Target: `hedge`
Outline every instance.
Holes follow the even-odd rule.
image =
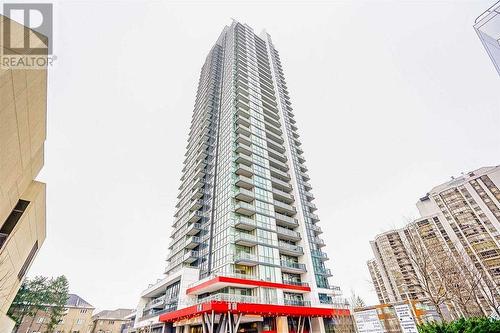
[[[482,317],[480,318],[467,318],[469,319],[462,318],[458,320],[447,323],[431,323],[418,326],[419,333],[500,333],[500,320],[491,319],[491,318]]]

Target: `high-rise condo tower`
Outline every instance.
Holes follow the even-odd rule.
[[[136,330],[147,327],[185,332],[236,332],[235,328],[249,332],[301,330],[319,332],[331,332],[337,319],[344,319],[350,312],[338,303],[339,288],[330,284],[331,271],[326,266],[327,256],[318,217],[296,124],[279,56],[268,34],[256,35],[248,25],[235,22],[225,28],[207,56],[201,72],[186,152],[172,233],[165,278],[144,291],[137,311]]]

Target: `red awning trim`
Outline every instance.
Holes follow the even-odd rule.
[[[210,280],[204,282],[196,286],[187,289],[185,294],[191,294],[194,292],[207,287],[216,283],[229,283],[240,284],[259,287],[263,287],[292,290],[303,291],[307,292],[311,290],[309,286],[305,286],[286,284],[264,281],[238,278],[221,276],[217,276]]]
[[[212,302],[203,303],[160,315],[158,321],[165,322],[174,322],[199,316],[212,311],[217,314],[230,312],[236,314],[259,315],[268,317],[283,316],[299,316],[322,317],[349,316],[351,312],[347,309],[322,308],[314,307],[294,306],[265,304],[243,303],[233,303],[217,301],[210,301]]]

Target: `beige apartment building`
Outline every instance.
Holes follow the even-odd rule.
[[[46,138],[47,76],[47,69],[12,69],[0,68],[0,332],[9,332],[15,324],[6,314],[26,273],[44,241],[46,232],[45,225],[45,184],[34,180],[42,167],[44,160],[44,142]],[[0,25],[3,26],[4,20],[8,20],[11,25],[12,38],[22,40],[26,28],[0,15]],[[6,51],[3,42],[1,52]],[[29,30],[30,37],[34,34]]]
[[[117,309],[115,310],[104,310],[99,312],[92,317],[92,333],[122,333],[124,329],[128,327],[130,323],[132,323],[133,314],[135,310],[131,309]]]
[[[386,293],[382,299],[385,303],[419,299],[423,299],[423,294],[419,287],[416,278],[416,271],[412,264],[410,257],[411,254],[405,245],[405,236],[403,228],[379,234],[370,244],[375,255],[375,262],[381,278],[379,281],[386,287],[378,287],[385,289]]]
[[[383,278],[376,260],[371,258],[367,263],[370,275],[373,282],[373,286],[379,300],[381,304],[385,304],[390,302],[388,292],[386,288],[386,284],[384,283]]]
[[[95,308],[79,296],[75,294],[69,294],[69,297],[66,303],[65,309],[65,313],[59,325],[54,328],[54,333],[90,333],[92,329],[92,314]],[[17,332],[22,333],[30,333],[47,332],[47,323],[49,322],[50,318],[48,311],[40,311],[33,317],[25,317],[18,329]]]
[[[461,297],[462,292],[453,294],[450,290],[441,291],[446,299],[441,309],[445,315],[452,318],[460,316],[488,315],[500,308],[500,233],[500,189],[500,166],[482,168],[462,175],[434,188],[417,202],[417,207],[422,216],[401,229],[389,231],[378,236],[371,243],[375,258],[367,263],[380,303],[395,302],[408,299],[415,300],[426,299],[417,275],[422,275],[414,258],[422,258],[430,268],[446,266],[446,272],[465,277],[468,282],[460,287],[466,294],[468,288],[476,290],[474,297]],[[432,269],[430,275],[430,289],[437,294],[443,278],[443,269]],[[419,244],[417,249],[412,244]]]

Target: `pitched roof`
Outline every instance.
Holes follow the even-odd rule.
[[[67,301],[66,304],[67,307],[71,307],[90,308],[94,308],[93,306],[79,296],[75,294],[70,294],[67,296],[69,296]]]
[[[104,310],[99,312],[93,316],[93,320],[100,319],[113,319],[117,320],[121,319],[122,320],[136,310],[132,309],[117,309],[115,310]]]

